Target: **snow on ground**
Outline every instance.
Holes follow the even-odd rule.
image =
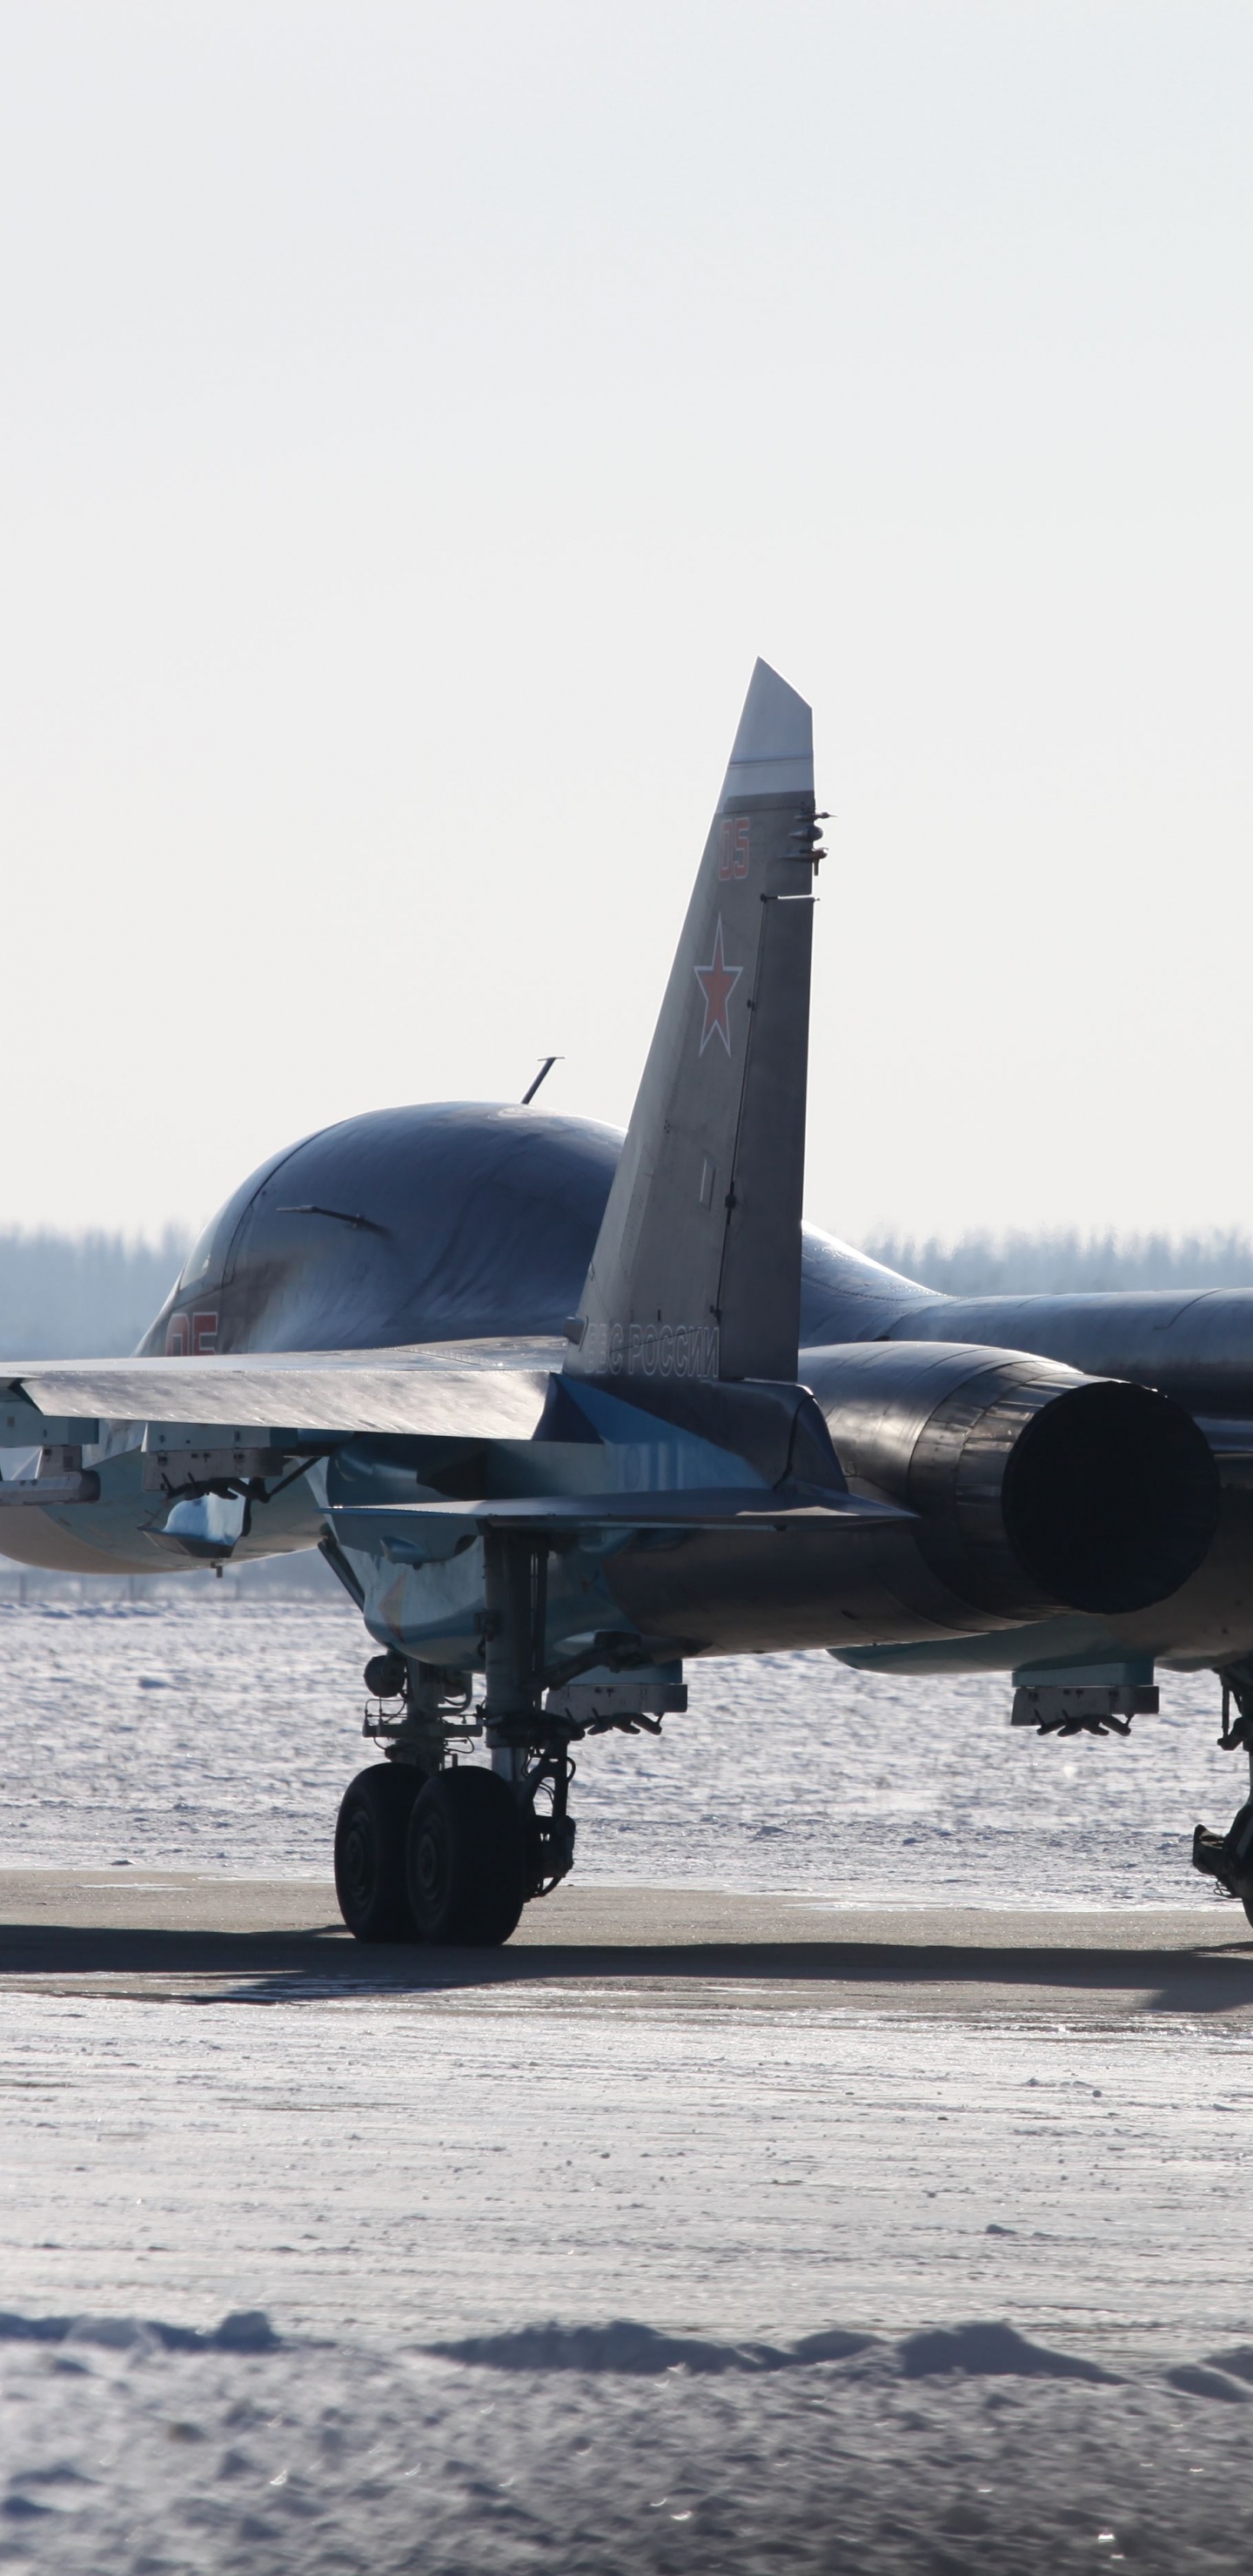
[[[1203,1893],[1187,1862],[1194,1821],[1225,1825],[1247,1792],[1245,1762],[1217,1751],[1218,1693],[1213,1676],[1162,1676],[1163,1714],[1137,1721],[1131,1738],[1047,1740],[1009,1726],[1009,1677],[890,1681],[851,1673],[821,1653],[689,1665],[690,1712],[667,1722],[662,1740],[602,1738],[578,1749],[579,1875],[619,1883],[803,1889],[842,1902],[1190,1903]],[[129,1863],[281,1876],[326,1874],[339,1795],[371,1750],[361,1742],[366,1641],[358,1616],[333,1596],[278,1602],[194,1579],[142,1603],[0,1602],[0,1866]]]
[[[746,1978],[693,1995],[638,1974],[607,1998],[576,1967],[569,1982],[267,2000],[273,1982],[241,1979],[233,2000],[155,2004],[111,1994],[14,1992],[0,2006],[6,2285],[0,2328],[0,2563],[68,2571],[407,2570],[708,2571],[1066,2570],[1111,2558],[1153,2571],[1244,2570],[1253,2538],[1246,2466],[1252,2384],[1244,2239],[1253,2079],[1249,2015],[1067,2016],[1064,1994],[1027,1992],[1001,2013],[848,2012]]]
[[[1247,2489],[1247,2384],[1227,2377],[1228,2404],[1149,2381],[1097,2386],[1035,2373],[1042,2355],[1004,2353],[1025,2375],[988,2371],[989,2337],[969,2337],[966,2369],[933,2375],[915,2344],[885,2345],[851,2361],[775,2372],[678,2366],[565,2373],[469,2366],[352,2348],[169,2352],[150,2334],[121,2349],[98,2346],[89,2324],[68,2341],[0,2346],[0,2407],[8,2482],[0,2508],[0,2564],[70,2576],[157,2576],[204,2568],[268,2576],[509,2576],[533,2567],[560,2576],[752,2576],[777,2569],[791,2576],[966,2576],[1064,2576],[1110,2563],[1163,2576],[1243,2569],[1253,2529]]]
[[[829,2004],[821,1986],[778,1994],[768,1976],[708,1977],[697,1989],[641,1971],[598,1980],[573,1951],[564,1977],[373,1992],[280,2000],[276,1976],[240,1977],[231,2000],[163,2002],[73,1989],[0,1995],[0,2183],[8,2248],[3,2304],[31,2313],[139,2313],[201,2328],[228,2311],[265,2307],[282,2333],[407,2345],[500,2332],[555,2316],[577,2324],[631,2311],[660,2330],[785,2343],[833,2327],[891,2334],[988,2314],[1116,2368],[1169,2365],[1248,2332],[1249,2292],[1240,2211],[1250,2172],[1253,2006],[1218,2014],[1068,2010],[1064,1987],[1012,1989],[1003,2005],[920,2015]]]
[[[11,1979],[1,1998],[0,2569],[109,2574],[509,2576],[532,2565],[565,2576],[992,2570],[1034,2576],[1110,2563],[1178,2576],[1246,2568],[1253,2544],[1247,2231],[1253,2020],[1238,1970],[1227,2008],[1069,2006],[1064,1973],[921,2012],[767,1976],[595,1974],[572,1951],[568,1973],[424,1989],[340,1988],[256,1974],[158,2000],[141,1973]],[[1185,1867],[1193,1814],[1225,1822],[1243,1782],[1217,1750],[1214,1685],[1165,1681],[1166,1714],[1123,1742],[1057,1744],[1010,1732],[1004,1683],[868,1684],[820,1657],[694,1669],[692,1711],[652,1741],[582,1748],[580,1869],[586,1879],[799,1889],[828,1903],[1194,1904],[1208,1932],[1213,1903]],[[147,1603],[2,1605],[4,1863],[147,1867],[324,1878],[337,1796],[361,1758],[361,1628],[346,1608],[233,1598],[229,1585]]]

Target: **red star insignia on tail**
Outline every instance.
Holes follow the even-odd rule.
[[[728,965],[724,958],[722,922],[719,915],[710,963],[706,966],[697,966],[694,970],[704,1001],[704,1023],[700,1043],[701,1055],[716,1031],[730,1057],[731,1047],[728,1007],[730,997],[743,971],[741,967]]]

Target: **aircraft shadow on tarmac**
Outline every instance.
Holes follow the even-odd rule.
[[[159,1998],[200,1979],[203,2001],[269,2004],[335,1993],[437,1992],[520,1984],[546,1986],[689,1985],[742,1990],[747,1986],[855,1989],[859,2001],[915,1996],[939,2003],[938,1988],[961,1989],[968,2010],[976,1987],[999,2009],[1061,1995],[1122,1998],[1124,2009],[1225,2015],[1253,2007],[1253,1937],[1246,1934],[1214,1946],[1145,1949],[851,1941],[635,1943],[533,1942],[497,1949],[441,1949],[353,1943],[336,1923],[312,1930],[268,1932],[60,1925],[44,1922],[0,1924],[0,1984],[102,1978],[136,1982],[132,1990]]]

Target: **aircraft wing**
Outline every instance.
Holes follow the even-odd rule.
[[[154,1442],[168,1429],[186,1447],[188,1429],[213,1429],[216,1446],[278,1430],[313,1441],[321,1434],[371,1433],[507,1439],[530,1438],[543,1412],[551,1371],[560,1367],[565,1344],[538,1338],[419,1345],[396,1349],[0,1363],[0,1447],[63,1442],[94,1443],[109,1423],[150,1423]]]
[[[267,1472],[262,1458],[364,1433],[486,1440],[528,1440],[540,1422],[565,1343],[538,1338],[420,1345],[391,1350],[274,1353],[38,1362],[0,1365],[0,1446],[97,1444],[112,1424],[143,1423],[153,1451],[202,1452],[201,1464]],[[405,1554],[410,1527],[416,1554],[425,1556],[421,1525],[456,1520],[463,1527],[542,1531],[775,1529],[912,1518],[906,1511],[835,1490],[755,1485],[659,1492],[615,1490],[397,1505],[336,1507],[331,1516],[341,1533]],[[98,1493],[98,1477],[92,1473],[0,1486],[2,1503],[92,1500]]]

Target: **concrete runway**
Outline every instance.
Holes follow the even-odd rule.
[[[1174,1912],[1012,1913],[962,1908],[852,1914],[778,1897],[568,1885],[530,1911],[503,1951],[362,1948],[343,1933],[329,1886],[115,1870],[7,1873],[0,1881],[0,2080],[8,2107],[0,2163],[11,2215],[7,2299],[209,2322],[225,2307],[265,2307],[300,2333],[477,2334],[557,2315],[579,2322],[629,2312],[666,2331],[792,2335],[841,2326],[887,2332],[991,2313],[1101,2352],[1183,2351],[1246,2331],[1244,2266],[1233,2260],[1231,2190],[1244,2190],[1253,2081],[1253,1934],[1236,1908],[1205,1900]]]
[[[0,1989],[129,1994],[148,2001],[220,1994],[277,2002],[318,1993],[425,1993],[506,1985],[578,1995],[580,2009],[613,2010],[643,1990],[656,2013],[708,2005],[727,2010],[843,2008],[971,2018],[1069,2015],[1099,2026],[1168,2010],[1240,2026],[1253,2014],[1253,1932],[1239,1907],[1206,1898],[1170,1909],[1061,1911],[943,1906],[869,1910],[817,1905],[803,1898],[683,1889],[567,1885],[527,1910],[513,1940],[501,1951],[364,1948],[345,1934],[330,1883],[116,1869],[0,1872]]]

